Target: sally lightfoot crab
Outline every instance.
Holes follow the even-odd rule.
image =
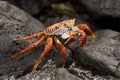
[[[91,29],[89,28],[87,24],[81,24],[74,26],[75,22],[75,19],[71,19],[69,20],[65,20],[61,22],[54,24],[45,29],[44,31],[32,34],[32,35],[24,37],[25,38],[16,38],[15,41],[20,40],[27,40],[38,37],[38,40],[29,45],[27,48],[25,48],[22,50],[12,55],[13,58],[15,58],[19,55],[24,53],[38,46],[39,43],[44,40],[46,41],[44,49],[40,56],[37,60],[35,64],[34,63],[33,71],[36,71],[37,68],[40,63],[47,53],[51,50],[53,43],[54,41],[57,47],[60,51],[62,55],[62,66],[63,68],[65,64],[66,54],[66,47],[65,49],[64,45],[73,41],[75,37],[76,36],[80,36],[80,42],[83,47],[86,43],[86,33],[92,36],[91,37],[94,41],[95,37],[95,36]],[[60,41],[64,41],[63,43]]]

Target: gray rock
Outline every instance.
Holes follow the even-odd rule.
[[[82,67],[77,67],[79,68],[75,67],[71,67],[70,69],[69,67],[69,72],[73,74],[83,80],[115,80],[117,79],[111,76],[109,76],[105,77],[107,76],[94,75],[93,74],[91,71],[83,69]]]
[[[28,74],[16,79],[13,77],[15,76],[9,76],[11,77],[5,76],[0,77],[0,80],[117,80],[119,80],[115,78],[110,76],[107,77],[103,76],[92,75],[91,71],[83,70],[81,70],[77,68],[71,68],[68,70],[64,68],[58,68],[60,69],[51,66],[51,67],[48,68],[43,71],[42,70],[34,72],[28,73]]]
[[[120,39],[119,41],[120,35],[119,37],[120,33],[115,31],[109,30],[100,30],[95,33],[96,35],[96,40],[93,44],[90,40],[88,36],[88,40],[87,43],[85,47],[80,47],[78,46],[73,48],[73,53],[75,57],[74,57],[76,61],[77,64],[93,71],[94,74],[106,75],[110,75],[116,77],[120,77],[120,65],[119,67],[120,63],[119,58],[120,50],[118,45],[120,45]],[[78,44],[74,44],[72,45],[76,45]],[[70,46],[71,48],[72,49],[72,46]]]
[[[120,1],[118,0],[113,0],[115,1],[111,0],[86,0],[88,1],[84,0],[79,0],[73,1],[75,0],[70,0],[73,5],[75,8],[79,13],[80,15],[80,13],[87,14],[90,18],[90,20],[94,22],[91,23],[95,23],[93,24],[97,25],[97,27],[106,29],[110,29],[118,31],[120,31],[119,26],[120,28],[120,22],[119,24],[120,20],[120,6],[119,8],[120,4]]]
[[[49,70],[51,69],[47,69],[47,71],[39,71],[32,73],[26,75],[22,77],[17,79],[18,80],[83,80],[74,75],[70,73],[65,69],[64,68],[60,68],[58,69],[54,68],[54,69]],[[51,72],[51,70],[52,70],[52,71]]]
[[[119,5],[120,7],[120,1],[118,0],[113,0],[115,1],[111,0],[86,0],[88,1],[84,0],[76,0],[76,2],[74,0],[70,0],[74,3],[76,4],[72,5],[75,6],[77,10],[81,12],[81,9],[80,9],[82,6],[82,10],[85,11],[87,12],[85,13],[88,13],[95,19],[107,16],[111,16],[115,18],[119,17],[120,19],[120,12],[119,14],[120,9]]]
[[[13,59],[12,60],[11,55],[14,53],[20,50],[28,45],[28,43],[29,43],[33,42],[31,40],[27,41],[24,41],[20,42],[22,41],[14,42],[13,38],[14,39],[18,37],[23,37],[39,31],[44,29],[44,26],[40,22],[33,18],[28,14],[19,9],[14,6],[9,4],[9,3],[2,1],[0,1],[0,60],[1,58],[0,62],[1,66],[0,64],[0,74],[3,75],[17,75],[19,74],[20,76],[22,71],[23,73],[25,69],[26,71],[26,69],[34,64],[34,59],[31,57],[26,58],[28,57],[21,59],[16,58],[18,59]],[[31,56],[33,56],[32,54]],[[37,51],[36,52],[37,54]],[[29,62],[30,61],[32,62]]]
[[[102,76],[92,75],[91,71],[83,70],[81,70],[77,68],[72,68],[68,70],[64,68],[60,68],[50,67],[44,70],[45,71],[40,71],[32,72],[26,75],[16,79],[17,80],[96,80],[94,79],[99,80],[111,80],[109,79],[113,80],[116,80],[116,78],[109,76],[108,77]],[[14,77],[10,77],[9,79],[14,80]]]
[[[26,73],[31,72],[33,66],[36,60],[42,51],[44,47],[44,41],[36,48],[35,49],[28,52],[26,52],[26,54],[19,56],[15,59],[13,59],[12,60],[11,55],[21,50],[26,47],[30,44],[36,40],[36,39],[24,41],[16,41],[15,43],[14,39],[18,37],[23,37],[31,34],[34,33],[41,31],[45,28],[40,22],[33,18],[28,14],[19,9],[14,6],[9,4],[9,3],[2,1],[0,1],[0,35],[0,42],[1,40],[0,47],[0,59],[1,57],[0,64],[1,64],[0,69],[0,74],[2,75],[6,75],[10,76],[12,75],[16,77],[19,77],[26,74]],[[60,67],[61,65],[61,55],[59,51],[53,45],[53,49],[48,53],[50,54],[46,55],[40,66],[39,65],[38,69],[43,69],[50,65],[55,66],[54,64],[56,64],[57,67]],[[70,56],[71,52],[68,48],[67,50],[68,54],[67,56]],[[68,63],[70,58],[66,59],[66,63],[68,59]],[[54,60],[52,62],[48,62],[52,60],[50,59]]]
[[[11,77],[5,76],[0,76],[0,80],[17,80],[13,77],[15,76],[9,76]]]
[[[63,68],[59,69],[56,71],[55,78],[55,80],[82,80],[82,79],[70,73],[65,69],[64,68],[62,69]]]
[[[62,0],[51,0],[53,1],[45,0],[3,0],[6,1],[22,9],[28,13],[35,16],[36,15],[40,14],[42,11],[43,13],[43,11],[46,7],[50,7],[51,5],[52,4],[56,2],[60,2]]]
[[[43,71],[42,70],[40,71],[32,72],[24,76],[17,79],[15,80],[55,80],[55,74],[56,68],[50,67],[48,70],[48,68]]]
[[[36,60],[42,51],[43,49],[44,42],[39,45],[38,47],[33,50],[30,51],[25,54],[19,56],[15,59],[12,59],[11,56],[12,54],[17,52],[26,47],[36,39],[24,41],[20,41],[14,42],[13,39],[17,37],[23,37],[42,30],[45,28],[40,22],[33,18],[28,14],[19,9],[14,6],[9,4],[9,3],[2,1],[0,1],[0,50],[0,75],[0,79],[3,80],[7,79],[12,80],[24,80],[39,79],[58,80],[79,80],[83,79],[82,77],[86,77],[86,75],[84,75],[80,76],[76,75],[72,72],[67,71],[68,68],[64,69],[58,68],[55,67],[60,67],[61,61],[61,56],[59,51],[53,46],[52,50],[49,53],[44,59],[40,65],[39,64],[38,71],[40,68],[40,71],[32,72],[31,71],[34,64]],[[88,36],[88,39],[87,44],[85,47],[81,48],[78,44],[76,46],[77,41],[78,40],[76,40],[69,45],[73,44],[75,46],[70,46],[70,49],[67,48],[67,53],[68,53],[66,61],[66,66],[71,64],[71,57],[73,53],[73,58],[77,64],[78,62],[79,64],[78,66],[82,65],[83,65],[84,68],[88,68],[97,73],[97,75],[100,74],[110,75],[112,76],[119,77],[120,72],[119,65],[120,64],[119,59],[120,58],[119,53],[119,44],[120,46],[119,39],[120,41],[119,33],[114,31],[108,30],[102,30],[96,32],[97,37],[96,38],[96,42],[92,43]],[[86,73],[86,71],[79,70],[76,72],[80,73],[78,72]],[[92,73],[90,73],[89,76],[92,76]],[[104,77],[100,77],[101,80]],[[93,75],[93,79],[95,79],[94,77]],[[77,67],[77,66],[76,64],[75,67]]]

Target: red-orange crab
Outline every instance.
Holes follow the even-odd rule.
[[[73,41],[75,37],[76,36],[80,36],[80,42],[83,47],[86,43],[86,33],[90,34],[93,40],[94,38],[95,40],[95,36],[91,29],[89,28],[87,24],[80,24],[76,26],[74,26],[75,22],[75,19],[71,19],[69,20],[65,20],[63,21],[50,26],[43,31],[44,32],[39,32],[23,38],[17,38],[14,40],[26,40],[31,39],[37,37],[39,37],[39,39],[33,43],[31,44],[26,48],[12,55],[13,58],[15,58],[19,55],[24,53],[38,46],[38,45],[41,41],[46,40],[45,47],[43,51],[38,59],[34,65],[33,70],[33,71],[37,71],[36,70],[41,61],[45,56],[51,49],[52,47],[53,41],[54,39],[54,43],[55,41],[57,47],[60,51],[62,55],[62,66],[63,68],[65,64],[66,54],[66,47],[65,49],[64,45],[63,45],[64,44],[66,44]],[[65,40],[64,43],[62,44],[61,41],[58,39]]]

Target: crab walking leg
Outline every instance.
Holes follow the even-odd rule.
[[[43,32],[37,32],[39,33],[35,33],[29,36],[28,36],[21,38],[17,38],[13,39],[16,41],[17,40],[27,40],[40,36],[44,34]]]
[[[72,35],[67,39],[68,40],[63,43],[66,44],[72,42],[74,40],[74,36]]]
[[[82,30],[79,29],[75,31],[79,34],[78,35],[82,36],[80,38],[80,42],[82,46],[85,46],[86,42],[86,37],[87,39],[86,33]]]
[[[39,58],[37,59],[36,63],[35,63],[32,71],[36,71],[37,68],[41,61],[45,56],[51,49],[52,48],[53,40],[51,37],[48,37],[46,41],[44,50],[41,54]]]
[[[41,38],[28,46],[29,47],[25,48],[22,50],[12,55],[13,58],[15,58],[19,55],[24,53],[36,47],[40,42],[44,40],[44,36],[41,36]]]
[[[91,30],[87,24],[80,24],[78,25],[77,25],[79,29],[83,30],[84,31],[90,35],[94,42],[95,39],[95,35],[92,30]]]
[[[66,53],[66,49],[62,43],[60,42],[58,38],[54,37],[55,42],[57,47],[60,51],[62,55],[62,67],[66,66],[65,65]]]

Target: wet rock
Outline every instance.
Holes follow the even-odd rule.
[[[92,74],[106,75],[110,75],[115,77],[119,77],[120,79],[120,68],[119,64],[120,66],[119,55],[120,53],[119,52],[120,48],[119,50],[120,44],[119,37],[120,39],[120,33],[115,31],[109,30],[100,30],[95,32],[96,36],[96,40],[97,41],[93,42],[89,39],[89,36],[88,39],[87,43],[85,47],[81,47],[77,46],[77,43],[75,44],[74,42],[74,45],[76,45],[76,47],[70,46],[71,50],[72,49],[74,56],[75,62],[76,60],[77,65],[82,66],[87,69],[91,70],[94,73]],[[73,45],[72,43],[71,45]]]

